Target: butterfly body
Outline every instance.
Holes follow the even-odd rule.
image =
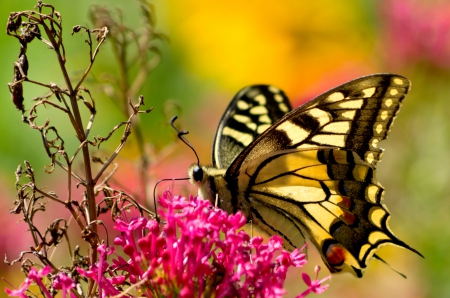
[[[376,146],[386,137],[410,85],[407,79],[397,75],[379,74],[360,78],[337,87],[293,110],[285,94],[273,86],[257,85],[245,88],[236,95],[224,113],[215,136],[212,167],[201,167],[195,164],[189,168],[190,181],[199,186],[199,195],[215,204],[229,213],[243,212],[251,222],[270,235],[277,234],[284,238],[284,246],[290,250],[301,247],[306,237],[317,247],[325,263],[331,272],[350,272],[360,277],[379,248],[389,243],[415,251],[395,236],[388,227],[390,215],[382,200],[385,191],[376,178],[376,167],[381,159],[382,150]]]

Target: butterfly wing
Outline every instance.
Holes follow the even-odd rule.
[[[270,234],[276,233],[284,237],[286,246],[291,248],[300,246],[304,234],[315,244],[331,272],[349,271],[360,277],[377,249],[388,243],[414,250],[393,235],[388,226],[390,214],[381,202],[384,191],[375,178],[376,166],[381,159],[382,149],[377,147],[378,142],[385,139],[410,85],[406,78],[394,75],[381,74],[356,79],[331,90],[287,114],[262,133],[242,151],[227,170],[225,178],[232,193],[229,204],[233,211],[242,210],[256,224]]]
[[[239,156],[228,169],[229,176],[234,176],[243,164],[263,154],[280,150],[314,148],[325,146],[329,147],[347,149],[355,152],[371,165],[376,167],[382,156],[382,149],[377,147],[378,143],[386,138],[403,100],[409,90],[410,84],[409,80],[401,76],[388,74],[379,74],[359,78],[337,87],[323,94],[285,115],[243,150]]]
[[[375,252],[384,245],[391,244],[410,249],[416,252],[392,233],[388,226],[390,215],[386,207],[382,202],[384,191],[383,187],[377,182],[374,169],[354,152],[340,149],[291,149],[264,155],[253,160],[241,169],[242,173],[239,177],[239,186],[246,194],[239,199],[245,200],[240,208],[244,210],[248,209],[253,223],[257,225],[270,235],[278,234],[284,238],[285,247],[291,250],[304,244],[303,234],[307,236],[318,249],[325,263],[332,272],[347,271],[359,277],[363,274]]]
[[[264,85],[255,85],[244,88],[238,92],[229,105],[221,119],[215,136],[213,148],[213,166],[217,168],[228,168],[238,155],[258,136],[268,128],[276,121],[281,118],[288,112],[292,110],[290,103],[284,92],[272,86]]]

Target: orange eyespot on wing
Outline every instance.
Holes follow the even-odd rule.
[[[347,252],[341,245],[337,244],[332,244],[327,247],[325,252],[324,255],[326,259],[326,261],[332,269],[333,271],[337,271],[332,268],[338,268],[338,267],[343,265],[346,259],[346,256]]]

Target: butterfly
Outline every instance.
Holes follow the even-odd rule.
[[[293,110],[284,92],[272,86],[256,85],[242,89],[233,99],[220,120],[213,144],[213,165],[208,167],[192,164],[188,171],[191,183],[198,185],[199,196],[212,202],[229,213],[243,212],[249,221],[270,235],[279,234],[283,239],[285,248],[292,250],[301,247],[306,238],[316,246],[324,262],[332,273],[349,272],[358,277],[362,276],[372,258],[380,259],[376,254],[378,249],[389,244],[405,248],[422,255],[394,235],[388,226],[390,214],[383,202],[384,189],[376,178],[376,170],[384,151],[377,144],[386,138],[405,97],[410,88],[409,80],[399,75],[385,74],[376,74],[359,78],[338,86]]]

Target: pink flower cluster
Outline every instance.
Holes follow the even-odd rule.
[[[118,256],[109,264],[107,260],[114,252],[113,248],[103,245],[99,247],[99,262],[91,266],[89,270],[76,269],[81,275],[93,280],[98,284],[99,297],[122,295],[128,297],[133,294],[147,297],[282,297],[286,292],[283,285],[289,266],[302,267],[306,262],[305,255],[297,249],[290,253],[282,249],[282,239],[275,235],[265,245],[260,237],[251,238],[241,229],[247,221],[241,212],[231,216],[219,209],[212,207],[209,201],[191,197],[189,200],[165,193],[159,202],[165,210],[160,210],[160,216],[163,224],[141,217],[133,219],[128,223],[121,220],[116,221],[115,229],[122,233],[114,239],[115,246],[121,246],[128,259]],[[312,292],[320,294],[329,286],[321,284],[330,277],[320,280],[316,279],[312,281],[304,272],[302,277],[308,288],[297,297],[304,297]],[[125,288],[129,289],[124,293]]]

